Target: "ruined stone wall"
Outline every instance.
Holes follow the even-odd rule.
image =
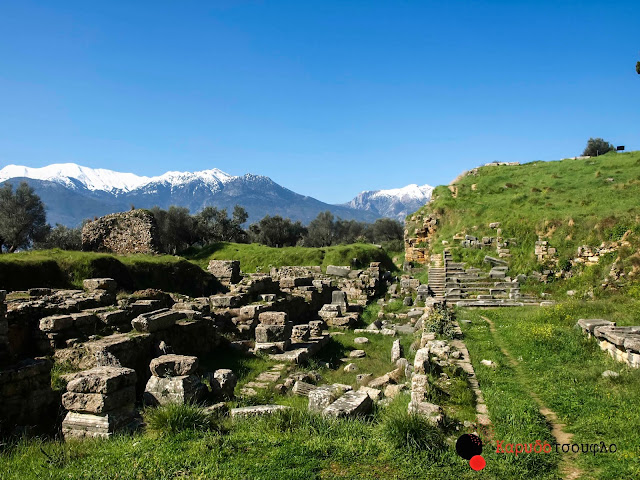
[[[405,261],[410,262],[414,262],[422,264],[428,264],[430,259],[429,247],[431,240],[435,234],[437,227],[438,221],[435,215],[431,214],[424,217],[420,214],[416,214],[411,217],[407,223],[404,234],[405,248]],[[412,232],[412,226],[417,224],[414,232]]]
[[[159,248],[158,234],[155,219],[152,214],[144,210],[134,210],[127,212],[110,214],[88,223],[82,229],[82,248],[86,251],[108,252],[121,254],[140,253],[157,253]]]

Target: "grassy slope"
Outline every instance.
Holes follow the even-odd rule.
[[[622,154],[610,154],[586,160],[566,160],[551,162],[535,162],[517,166],[480,167],[476,175],[463,176],[456,184],[458,189],[456,199],[446,186],[439,186],[434,193],[435,200],[421,209],[419,213],[435,212],[440,217],[437,237],[432,245],[435,251],[442,251],[442,239],[451,242],[454,234],[461,232],[476,236],[495,236],[495,230],[489,230],[489,222],[502,222],[503,238],[516,237],[519,244],[511,249],[513,266],[519,271],[529,272],[535,269],[534,244],[540,234],[558,249],[560,260],[573,258],[579,245],[597,246],[603,241],[618,237],[628,228],[638,229],[638,199],[640,195],[640,151]],[[490,251],[463,250],[458,257],[475,263]],[[414,226],[409,222],[410,231]]]
[[[166,255],[114,255],[89,252],[67,251],[53,249],[0,255],[0,288],[10,290],[22,290],[34,287],[82,288],[82,279],[94,277],[110,277],[117,280],[121,288],[128,290],[155,288],[197,296],[218,291],[217,282],[203,270],[182,258]]]
[[[186,257],[204,268],[208,265],[209,260],[240,260],[241,268],[243,272],[255,272],[257,268],[263,271],[268,271],[272,267],[278,267],[286,265],[295,265],[300,266],[319,265],[326,269],[326,265],[351,265],[352,259],[357,259],[356,266],[361,267],[367,267],[370,262],[379,261],[388,269],[393,270],[394,266],[389,257],[385,251],[372,245],[363,244],[341,245],[321,248],[291,247],[275,248],[257,244],[217,243],[201,249],[195,249],[185,254]]]
[[[216,285],[205,271],[210,259],[236,259],[241,261],[241,269],[245,272],[268,271],[271,266],[296,265],[319,265],[325,269],[327,265],[351,265],[354,258],[358,267],[368,266],[370,262],[379,261],[392,271],[396,268],[385,251],[374,246],[361,244],[345,245],[323,248],[305,248],[301,247],[273,248],[255,244],[218,243],[201,249],[193,249],[182,257],[167,255],[116,255],[90,252],[64,251],[60,249],[32,251],[0,255],[0,289],[23,290],[34,287],[81,288],[83,279],[94,277],[111,277],[116,279],[121,287],[127,290],[154,288],[197,296],[214,293],[217,289]]]
[[[536,439],[536,433],[514,430],[514,425],[495,419],[506,407],[513,411],[512,423],[522,423],[522,415],[516,407],[523,403],[532,403],[526,392],[530,390],[536,392],[547,406],[556,412],[566,431],[574,434],[573,443],[615,443],[618,449],[617,453],[578,454],[576,462],[579,468],[585,472],[584,479],[603,479],[638,478],[640,474],[640,462],[638,458],[638,432],[640,428],[640,412],[637,393],[640,389],[640,371],[613,360],[598,347],[594,339],[589,339],[573,327],[579,318],[604,318],[617,321],[619,325],[637,325],[640,312],[640,300],[621,296],[614,299],[585,302],[574,301],[553,307],[540,309],[477,310],[463,312],[464,317],[473,320],[472,325],[463,325],[470,354],[496,428],[500,433],[499,440],[521,443]],[[502,345],[520,362],[520,375],[515,375],[513,369],[499,350]],[[479,362],[486,358],[499,364],[495,371],[483,367]],[[496,335],[492,334],[486,322],[481,319],[481,314],[488,317],[495,323]],[[604,378],[600,375],[606,370],[612,370],[621,374],[618,378]]]

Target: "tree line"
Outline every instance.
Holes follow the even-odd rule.
[[[295,246],[316,247],[355,243],[379,243],[392,250],[402,250],[403,226],[399,221],[385,218],[369,223],[335,218],[330,211],[322,212],[305,227],[301,222],[278,216],[266,216],[246,229],[241,226],[248,221],[248,214],[243,207],[236,205],[230,215],[227,209],[208,206],[194,215],[185,207],[171,206],[165,210],[155,206],[150,211],[157,222],[159,246],[162,253],[176,254],[193,247],[200,247],[219,242],[258,243],[273,247]],[[0,188],[0,254],[4,251],[11,253],[19,249],[31,248],[40,249],[60,248],[66,250],[81,250],[81,227],[71,228],[58,224],[52,227],[46,222],[45,206],[39,197],[26,182],[22,182],[14,191],[12,185],[7,183]]]

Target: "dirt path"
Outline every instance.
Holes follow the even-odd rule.
[[[500,344],[498,344],[501,351],[505,356],[511,366],[513,366],[522,384],[526,386],[529,394],[538,405],[540,412],[545,418],[557,443],[562,444],[571,443],[572,435],[564,430],[565,424],[560,423],[556,413],[546,406],[540,397],[529,386],[519,362]],[[575,454],[571,453],[567,454],[562,454],[559,466],[560,473],[565,480],[575,480],[579,479],[583,472],[575,466]],[[487,322],[494,339],[496,338],[496,331],[494,323],[486,316],[480,317]]]

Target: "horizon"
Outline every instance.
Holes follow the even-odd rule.
[[[0,6],[0,54],[3,58],[0,97],[5,114],[0,120],[0,168],[10,163],[35,168],[57,163],[69,163],[152,177],[171,171],[194,172],[216,168],[236,177],[248,173],[265,176],[291,190],[331,204],[344,204],[363,191],[396,189],[409,185],[446,185],[461,172],[492,161],[556,160],[580,155],[589,137],[599,137],[630,150],[638,149],[638,81],[633,20],[640,11],[637,3],[571,2],[525,2],[512,6],[489,1],[474,4],[412,5],[326,2],[318,6],[287,2],[265,5],[253,2],[191,3],[188,7],[154,2],[95,4],[71,1],[53,6],[32,2]]]

